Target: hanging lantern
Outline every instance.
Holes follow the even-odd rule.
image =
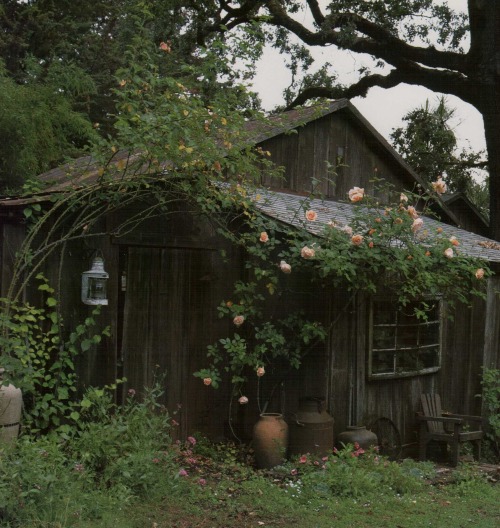
[[[102,257],[94,257],[91,270],[82,273],[82,281],[81,298],[83,303],[90,305],[107,305],[108,301],[106,291],[106,285],[109,274],[104,269],[104,262]]]

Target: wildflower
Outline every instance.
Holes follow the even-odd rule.
[[[307,457],[306,455],[302,455],[299,460],[299,463],[303,464],[307,462]]]
[[[423,227],[424,222],[423,221],[421,218],[416,218],[413,222],[412,227],[412,231],[415,232],[416,232]]]
[[[317,218],[317,214],[316,212],[312,210],[309,210],[305,212],[305,216],[308,221],[315,221]]]
[[[247,404],[249,400],[248,399],[246,396],[241,396],[238,400],[238,402],[242,405],[243,405]]]
[[[484,276],[485,272],[483,268],[478,268],[475,273],[475,277],[478,279],[482,279]]]
[[[425,256],[430,256],[431,254],[431,252],[427,250],[425,253]]]
[[[351,227],[347,225],[345,225],[340,229],[347,234],[347,235],[352,236],[353,231]]]
[[[260,239],[259,237],[260,242],[264,243],[268,242],[269,238],[267,232],[261,232],[260,235]]]
[[[449,240],[453,246],[459,246],[459,242],[457,238],[455,236],[451,236]]]
[[[454,253],[452,248],[447,248],[444,252],[444,256],[449,259],[450,259],[454,257]]]
[[[188,438],[187,436],[187,440],[193,447],[196,443],[196,439],[194,437],[190,436]]]
[[[368,234],[369,236],[373,235],[376,231],[376,229],[371,228],[368,232]]]
[[[295,476],[296,474],[297,476],[298,471],[297,469],[293,469],[290,471],[291,475]]]
[[[351,239],[352,244],[359,246],[363,241],[363,236],[358,234],[354,235],[353,235]]]
[[[238,315],[233,318],[233,323],[238,327],[242,325],[245,319],[243,315]]]
[[[315,250],[312,248],[307,247],[309,246],[304,246],[301,250],[301,254],[302,258],[306,259],[310,259],[314,258],[315,254]]]
[[[76,463],[74,466],[74,471],[77,472],[83,472],[84,470],[84,465],[80,463]]]
[[[408,202],[408,196],[407,198],[406,194],[402,193],[400,195],[400,201],[401,203],[405,203]]]
[[[180,469],[178,473],[178,474],[180,477],[184,477],[188,476],[188,474],[186,470],[184,469]]]
[[[348,195],[351,202],[358,202],[362,200],[364,196],[364,188],[354,187],[353,189],[349,190]]]
[[[326,224],[330,227],[334,227],[336,226],[336,222],[333,220],[331,220]]]
[[[170,53],[171,51],[171,47],[170,42],[161,42],[159,48],[163,51],[167,53]]]
[[[291,265],[286,262],[287,261],[281,260],[279,266],[281,271],[286,274],[290,274],[291,272]]]
[[[371,249],[372,248],[374,247],[374,242],[372,241],[370,241],[368,245]]]
[[[201,478],[198,480],[198,484],[201,486],[205,486],[207,483],[205,479],[203,478]]]
[[[265,373],[265,370],[263,366],[256,368],[256,373],[258,377],[262,377]]]
[[[213,380],[209,377],[207,377],[203,379],[203,383],[207,386],[211,385],[212,381]]]
[[[442,194],[446,193],[447,189],[447,185],[446,184],[442,179],[442,177],[438,177],[437,181],[431,183],[434,190],[437,194]]]
[[[127,83],[128,82],[124,79],[121,79],[119,83],[120,88],[121,87],[124,87]]]
[[[174,419],[171,420],[171,425],[174,426],[179,426],[179,423]],[[208,379],[210,378],[205,378]],[[211,379],[210,382],[211,384]],[[209,386],[209,383],[208,384]]]
[[[382,221],[382,219],[378,217],[373,220],[377,223],[381,223]]]

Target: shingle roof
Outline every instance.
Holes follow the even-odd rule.
[[[307,230],[313,234],[320,235],[328,223],[333,220],[338,226],[347,225],[354,219],[356,205],[349,203],[318,199],[307,199],[303,196],[280,192],[261,190],[259,193],[263,198],[255,201],[257,208],[270,217],[294,226],[302,226],[304,215],[300,213],[306,208],[314,210],[317,214],[317,220],[306,224]],[[458,250],[468,256],[481,258],[492,263],[500,263],[500,243],[490,239],[444,223],[429,217],[424,217],[425,227],[431,231],[441,228],[444,235],[448,237],[456,236],[460,243]]]

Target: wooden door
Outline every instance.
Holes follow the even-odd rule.
[[[124,398],[129,389],[135,389],[138,398],[144,394],[144,389],[159,381],[165,391],[164,401],[178,424],[179,436],[184,437],[194,431],[203,429],[209,413],[211,395],[203,392],[203,384],[192,373],[206,363],[206,347],[212,340],[210,320],[214,310],[211,297],[211,271],[212,251],[208,250],[141,247],[130,247],[123,253],[126,258],[122,288],[123,306],[121,353],[123,365],[123,374],[127,379],[124,388]]]

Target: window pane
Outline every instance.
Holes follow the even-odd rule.
[[[418,341],[418,326],[398,326],[397,331],[397,348],[406,348],[417,345]]]
[[[415,349],[398,353],[396,357],[396,371],[401,372],[405,372],[418,370],[418,351]]]
[[[420,327],[420,334],[419,345],[422,346],[437,344],[439,341],[439,322],[434,322],[436,323],[431,323],[425,324]]]
[[[373,349],[384,349],[391,348],[391,349],[395,347],[395,327],[387,326],[378,326],[373,329]]]
[[[423,366],[422,368],[428,368],[435,367],[439,366],[439,346],[423,349],[420,350],[420,360]]]
[[[391,352],[373,352],[372,359],[372,374],[393,373],[394,371],[394,354]]]

